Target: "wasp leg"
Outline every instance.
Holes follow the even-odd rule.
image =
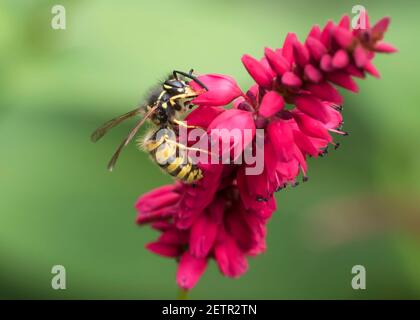
[[[198,93],[194,91],[190,90],[191,92],[179,94],[179,95],[172,96],[169,100],[170,104],[173,105],[176,103],[176,100],[181,99],[183,99],[194,98],[198,96]]]
[[[186,125],[188,124],[184,121],[179,120],[175,119],[174,118],[173,122],[180,126],[184,127],[185,128],[192,129],[201,128],[198,126],[194,126]]]

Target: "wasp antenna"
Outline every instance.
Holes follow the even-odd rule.
[[[206,91],[209,91],[208,87],[196,77],[194,75],[193,76],[191,70],[189,74],[182,71],[178,71],[176,70],[173,72],[175,77],[177,78],[176,74],[179,74],[191,79],[199,84],[202,88],[206,89]],[[192,70],[193,72],[193,69]]]

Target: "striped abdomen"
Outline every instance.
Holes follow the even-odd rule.
[[[186,183],[193,183],[199,180],[203,177],[201,169],[197,165],[192,163],[191,159],[187,156],[187,152],[184,150],[180,150],[180,147],[176,140],[171,140],[167,135],[163,136],[157,140],[156,132],[144,141],[144,146],[154,160],[161,168],[172,176]]]

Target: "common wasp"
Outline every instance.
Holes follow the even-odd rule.
[[[174,177],[186,183],[192,183],[200,180],[203,176],[202,170],[194,163],[185,151],[189,149],[194,149],[186,146],[178,142],[176,135],[180,126],[189,127],[186,123],[178,118],[194,105],[190,102],[201,93],[209,89],[198,79],[193,74],[193,69],[189,73],[178,71],[174,71],[159,85],[155,89],[151,91],[146,104],[113,119],[105,123],[91,134],[91,140],[95,142],[102,138],[109,130],[124,121],[138,115],[143,115],[125,139],[121,142],[108,164],[108,169],[112,171],[116,163],[123,148],[129,144],[144,123],[149,120],[155,125],[155,129],[150,132],[143,141],[142,146],[151,156],[154,161],[165,171]],[[188,78],[202,87],[202,91],[195,91],[189,84]]]

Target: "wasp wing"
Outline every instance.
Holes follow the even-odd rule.
[[[108,131],[110,129],[114,127],[124,121],[140,113],[142,108],[137,108],[135,109],[115,118],[110,120],[105,123],[100,127],[93,132],[91,136],[91,141],[96,142],[104,136]]]
[[[129,144],[129,143],[136,134],[140,128],[150,116],[157,108],[159,106],[158,104],[153,107],[149,109],[149,110],[146,114],[136,125],[129,133],[127,137],[123,140],[115,152],[108,164],[108,170],[112,171],[115,166],[117,160],[123,148]]]

